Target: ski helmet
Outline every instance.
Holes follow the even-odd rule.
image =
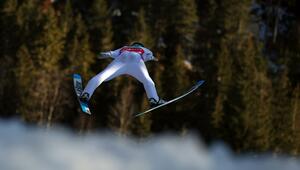
[[[144,47],[144,45],[142,43],[138,42],[134,42],[130,45],[132,46],[139,47]]]

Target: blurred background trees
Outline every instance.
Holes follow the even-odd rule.
[[[101,129],[110,129],[120,134],[144,137],[157,133],[169,131],[180,134],[190,131],[196,132],[208,142],[216,140],[226,141],[236,152],[253,151],[272,151],[276,153],[289,153],[298,155],[300,151],[300,86],[299,82],[300,72],[300,36],[299,3],[295,0],[288,1],[248,0],[244,1],[234,0],[223,1],[211,0],[148,0],[143,1],[97,0],[88,1],[76,0],[46,0],[42,1],[2,0],[0,4],[0,38],[1,42],[0,49],[0,117],[5,118],[13,117],[30,123],[49,128],[57,124],[67,126],[81,133]],[[131,118],[131,114],[148,108],[147,99],[142,85],[136,80],[130,77],[120,77],[103,84],[97,89],[91,101],[92,116],[83,115],[80,111],[73,91],[71,75],[76,72],[82,74],[85,82],[103,69],[111,61],[107,60],[96,60],[96,55],[101,51],[116,49],[135,41],[142,41],[160,61],[146,63],[161,98],[170,99],[182,93],[200,78],[207,81],[197,93],[177,103],[136,119]]]

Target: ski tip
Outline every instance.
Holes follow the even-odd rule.
[[[74,75],[73,73],[73,78],[81,78],[80,74],[75,73]]]
[[[197,86],[198,84],[199,86],[203,84],[205,81],[206,80],[200,80],[197,82]]]
[[[135,118],[140,116],[141,114],[139,112],[138,114],[134,114],[133,117],[135,117]]]

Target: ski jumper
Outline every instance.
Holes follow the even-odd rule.
[[[83,92],[84,93],[88,93],[90,98],[95,90],[101,83],[109,81],[118,76],[123,75],[129,75],[135,78],[142,83],[146,92],[148,99],[153,98],[158,101],[159,99],[155,86],[155,85],[148,72],[144,62],[151,60],[155,60],[155,58],[150,50],[143,47],[139,47],[125,46],[116,50],[101,53],[102,56],[110,57],[114,59],[104,70],[92,78],[88,83]]]

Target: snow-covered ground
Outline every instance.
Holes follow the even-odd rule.
[[[243,156],[238,156],[233,154],[223,145],[216,145],[210,148],[205,148],[198,139],[192,136],[178,137],[170,135],[164,135],[147,139],[139,143],[135,139],[114,136],[107,133],[96,133],[83,136],[79,136],[66,130],[61,129],[47,130],[47,131],[27,126],[15,121],[0,121],[0,170],[300,170],[300,161],[294,158],[280,157],[273,158],[269,155]]]

